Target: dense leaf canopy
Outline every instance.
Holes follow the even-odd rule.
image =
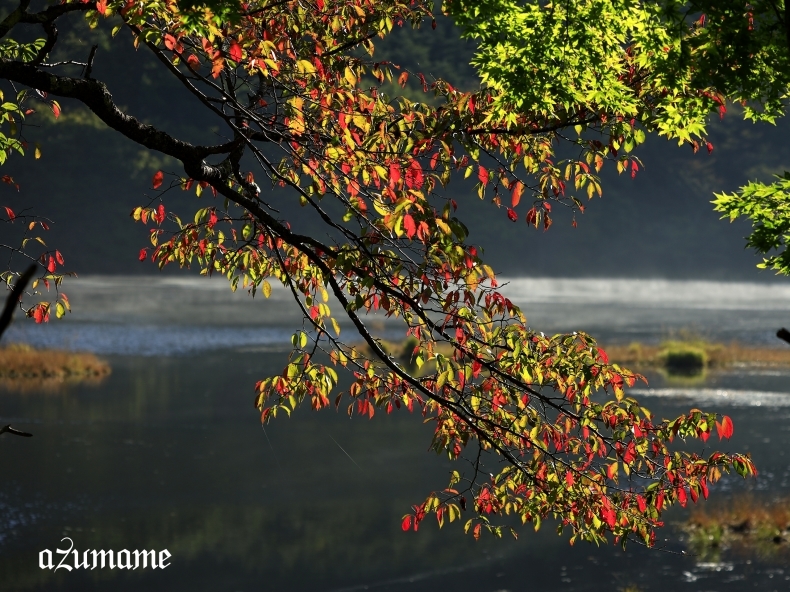
[[[28,121],[41,103],[60,114],[60,100],[76,99],[128,140],[182,162],[184,175],[152,174],[156,199],[133,210],[132,217],[148,227],[150,244],[139,257],[226,276],[234,290],[241,287],[268,297],[275,281],[288,288],[304,316],[304,326],[292,336],[293,349],[280,374],[259,380],[254,401],[264,423],[307,404],[315,409],[344,404],[349,412],[367,416],[407,409],[434,425],[432,448],[454,459],[466,458],[445,488],[432,493],[403,518],[403,529],[415,528],[431,513],[441,524],[461,519],[476,538],[484,528],[499,536],[510,526],[509,515],[533,524],[552,516],[570,531],[571,541],[637,540],[652,546],[665,508],[707,496],[709,484],[731,469],[744,476],[756,473],[748,455],[715,452],[704,457],[680,445],[690,439],[732,435],[732,421],[695,409],[671,421],[656,418],[625,392],[640,377],[612,363],[590,335],[578,333],[548,337],[530,328],[520,309],[498,291],[495,272],[482,260],[463,221],[464,200],[447,186],[457,176],[476,179],[478,197],[492,201],[491,213],[547,230],[558,210],[583,211],[582,198],[602,193],[597,174],[607,161],[634,176],[641,166],[632,151],[652,131],[698,147],[705,139],[705,120],[732,100],[746,100],[749,117],[772,119],[780,110],[786,87],[786,39],[769,2],[747,10],[737,3],[615,2],[448,2],[445,8],[479,45],[476,63],[484,84],[471,93],[375,58],[374,43],[397,27],[431,24],[431,3],[418,0],[281,0],[180,8],[174,1],[101,0],[97,3],[69,2],[35,9],[25,0],[0,23],[0,79],[6,81],[2,154],[27,151]],[[104,83],[92,77],[92,55],[47,63],[62,28],[77,17],[112,30],[115,40],[148,51],[204,108],[206,128],[221,121],[225,140],[193,144],[143,122],[121,109]],[[399,318],[409,339],[405,357],[391,356],[370,318]],[[220,200],[187,215],[166,209],[169,191],[211,191]],[[284,220],[277,205],[294,199],[325,225],[323,234],[303,232],[300,217]],[[28,314],[44,322],[53,308],[60,317],[69,301],[29,304]],[[61,254],[44,250],[45,280],[60,283]],[[397,84],[427,93],[424,102],[398,95]],[[341,324],[353,327],[351,340],[340,336]],[[44,30],[45,37],[29,42],[31,29]],[[43,221],[23,220],[31,232]]]

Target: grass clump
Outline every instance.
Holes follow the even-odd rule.
[[[708,353],[705,348],[710,344],[679,341],[669,341],[663,343],[657,355],[663,366],[670,374],[677,375],[696,375],[703,372],[710,362]]]
[[[721,554],[724,550],[731,548],[765,557],[772,557],[790,551],[790,499],[786,498],[767,501],[756,500],[750,496],[742,496],[731,500],[728,504],[694,509],[683,528],[689,537],[689,543],[693,551],[705,560],[720,560]]]
[[[604,348],[613,362],[636,369],[643,368],[664,369],[670,376],[700,376],[708,369],[738,366],[767,367],[790,366],[790,348],[784,347],[771,348],[763,347],[751,347],[736,343],[727,344],[711,342],[702,339],[690,338],[665,341],[658,345],[649,345],[636,342],[625,346],[617,345]]]
[[[107,362],[90,353],[72,352],[57,350],[36,349],[24,344],[12,344],[0,349],[0,384],[12,390],[29,390],[71,382],[90,381],[99,381],[111,373],[111,369]]]

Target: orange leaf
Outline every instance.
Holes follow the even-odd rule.
[[[410,214],[405,214],[403,221],[403,225],[407,235],[410,240],[414,236],[416,232],[416,226],[415,222],[413,218]]]
[[[513,186],[511,198],[511,204],[514,209],[519,203],[523,193],[524,187],[523,183],[517,180]]]
[[[730,417],[724,416],[720,422],[716,422],[716,426],[718,434],[720,439],[725,438],[729,438],[732,436],[734,429],[733,423]]]
[[[399,77],[398,82],[401,87],[405,87],[406,84],[409,76],[408,72],[403,72]]]

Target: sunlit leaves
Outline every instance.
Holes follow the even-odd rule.
[[[471,471],[455,470],[446,489],[432,493],[402,521],[403,530],[417,530],[426,516],[435,515],[439,526],[459,520],[474,537],[508,532],[498,522],[511,516],[538,529],[543,519],[555,517],[575,540],[637,539],[652,545],[664,508],[695,498],[729,469],[745,475],[755,472],[747,456],[717,454],[706,459],[676,448],[677,439],[707,438],[715,425],[721,435],[732,434],[731,421],[697,410],[670,421],[656,419],[627,393],[639,376],[611,363],[590,336],[580,333],[547,337],[532,330],[518,307],[497,290],[496,274],[481,258],[464,221],[464,199],[444,189],[454,177],[471,177],[480,198],[490,200],[493,212],[547,231],[561,206],[583,213],[579,195],[601,195],[598,173],[608,160],[617,171],[633,175],[642,167],[632,152],[645,138],[645,127],[690,142],[704,131],[697,115],[709,111],[719,95],[687,93],[682,80],[665,94],[655,77],[641,79],[643,72],[663,68],[673,39],[653,39],[647,32],[660,19],[655,11],[640,15],[640,4],[613,3],[625,11],[595,29],[586,18],[599,3],[582,1],[569,29],[560,30],[543,5],[524,3],[527,18],[507,23],[495,14],[483,20],[504,33],[530,36],[527,45],[510,47],[506,34],[497,64],[481,67],[487,84],[473,93],[375,59],[373,40],[399,26],[432,20],[430,2],[335,0],[244,4],[232,19],[225,1],[182,12],[175,3],[109,1],[88,12],[91,25],[119,12],[134,33],[134,44],[149,51],[202,102],[211,125],[222,123],[225,144],[198,147],[172,142],[189,176],[166,186],[160,170],[151,179],[158,199],[179,188],[215,196],[184,220],[154,200],[131,211],[132,219],[146,226],[149,243],[138,258],[224,276],[234,291],[240,288],[270,298],[277,283],[302,313],[302,327],[294,333],[285,367],[256,383],[254,403],[264,423],[307,404],[314,409],[343,405],[349,414],[370,418],[402,409],[416,414],[434,429],[430,448],[453,459],[480,458]],[[383,84],[410,81],[432,96],[423,101],[384,93]],[[399,320],[408,338],[395,352],[377,321]],[[558,51],[569,30],[589,56],[572,55],[561,65]],[[306,214],[285,220],[277,201],[291,198]],[[351,324],[359,343],[340,341],[341,322]],[[18,119],[20,99],[6,109],[6,124]],[[50,309],[40,304],[29,314],[41,323]],[[528,95],[512,98],[522,81],[532,81]],[[49,251],[40,262],[48,268],[62,263]],[[320,232],[305,229],[310,216],[325,225]],[[641,35],[637,41],[631,54],[622,47],[628,38]],[[453,10],[478,9],[459,1]]]
[[[790,253],[787,249],[790,230],[790,174],[786,172],[782,177],[777,177],[773,183],[750,182],[734,194],[715,194],[714,208],[732,221],[740,217],[744,217],[750,220],[755,228],[747,239],[747,245],[766,257],[758,267],[772,269],[784,275],[790,275]]]

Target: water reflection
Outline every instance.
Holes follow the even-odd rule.
[[[762,560],[725,554],[713,561],[679,553],[687,548],[674,524],[684,519],[684,511],[670,512],[662,551],[571,546],[546,523],[540,533],[521,528],[519,542],[463,537],[460,525],[423,524],[418,533],[401,533],[400,518],[431,489],[446,486],[446,472],[457,466],[427,452],[431,431],[418,416],[377,414],[371,422],[331,412],[301,411],[262,430],[252,405],[254,381],[281,368],[284,352],[280,349],[294,325],[279,292],[270,301],[229,294],[226,283],[164,280],[139,288],[140,279],[117,278],[104,291],[97,282],[81,293],[71,289],[68,296],[83,303],[67,322],[41,327],[17,322],[14,338],[90,349],[108,355],[114,371],[103,385],[72,385],[57,393],[0,393],[0,420],[35,433],[32,439],[0,439],[0,588],[14,590],[446,590],[557,590],[575,592],[624,589],[655,590],[782,590],[790,588],[790,578],[781,559]],[[596,283],[546,281],[510,285],[515,301],[523,304],[532,324],[544,330],[583,329],[621,341],[655,337],[670,328],[697,323],[703,334],[757,343],[768,341],[790,315],[790,297],[774,287],[692,286],[682,298],[670,298],[680,284]],[[707,445],[751,452],[761,473],[756,480],[727,478],[711,489],[714,500],[747,490],[758,496],[790,495],[790,372],[737,370],[708,374],[700,384],[669,383],[658,374],[634,394],[659,417],[675,416],[697,406],[721,410],[734,417],[736,430],[732,441]],[[38,551],[56,548],[64,535],[73,539],[77,549],[169,549],[172,566],[163,571],[50,571],[38,569]],[[111,352],[149,354],[145,356],[115,356]]]
[[[455,588],[467,590],[521,590],[528,581],[530,589],[580,591],[623,588],[634,583],[643,591],[672,585],[679,590],[697,590],[700,581],[737,591],[786,577],[773,566],[729,559],[733,569],[715,569],[686,556],[629,547],[627,554],[615,548],[571,547],[546,524],[539,534],[523,528],[519,542],[464,538],[457,523],[441,531],[433,524],[425,524],[417,534],[400,532],[400,517],[431,488],[442,487],[451,463],[426,452],[431,430],[419,418],[403,414],[366,421],[330,412],[301,412],[271,424],[264,434],[252,406],[251,387],[258,375],[276,369],[283,353],[226,351],[178,358],[111,358],[114,374],[100,387],[77,385],[58,395],[4,394],[1,400],[4,417],[36,432],[35,439],[1,440],[0,470],[5,477],[0,490],[0,572],[13,590],[151,589],[236,590],[430,590]],[[730,449],[749,447],[762,473],[756,481],[725,480],[711,495],[726,495],[727,488],[762,487],[788,492],[788,408],[728,407],[737,427]],[[73,538],[76,549],[168,549],[174,557],[168,570],[52,572],[38,569],[38,550],[56,548],[63,535]],[[658,415],[672,415],[688,409],[690,401],[646,394],[641,398]],[[769,390],[788,376],[748,377],[752,391]],[[675,553],[684,548],[677,532],[667,528],[665,546]],[[717,380],[738,385],[733,376],[718,376]]]

